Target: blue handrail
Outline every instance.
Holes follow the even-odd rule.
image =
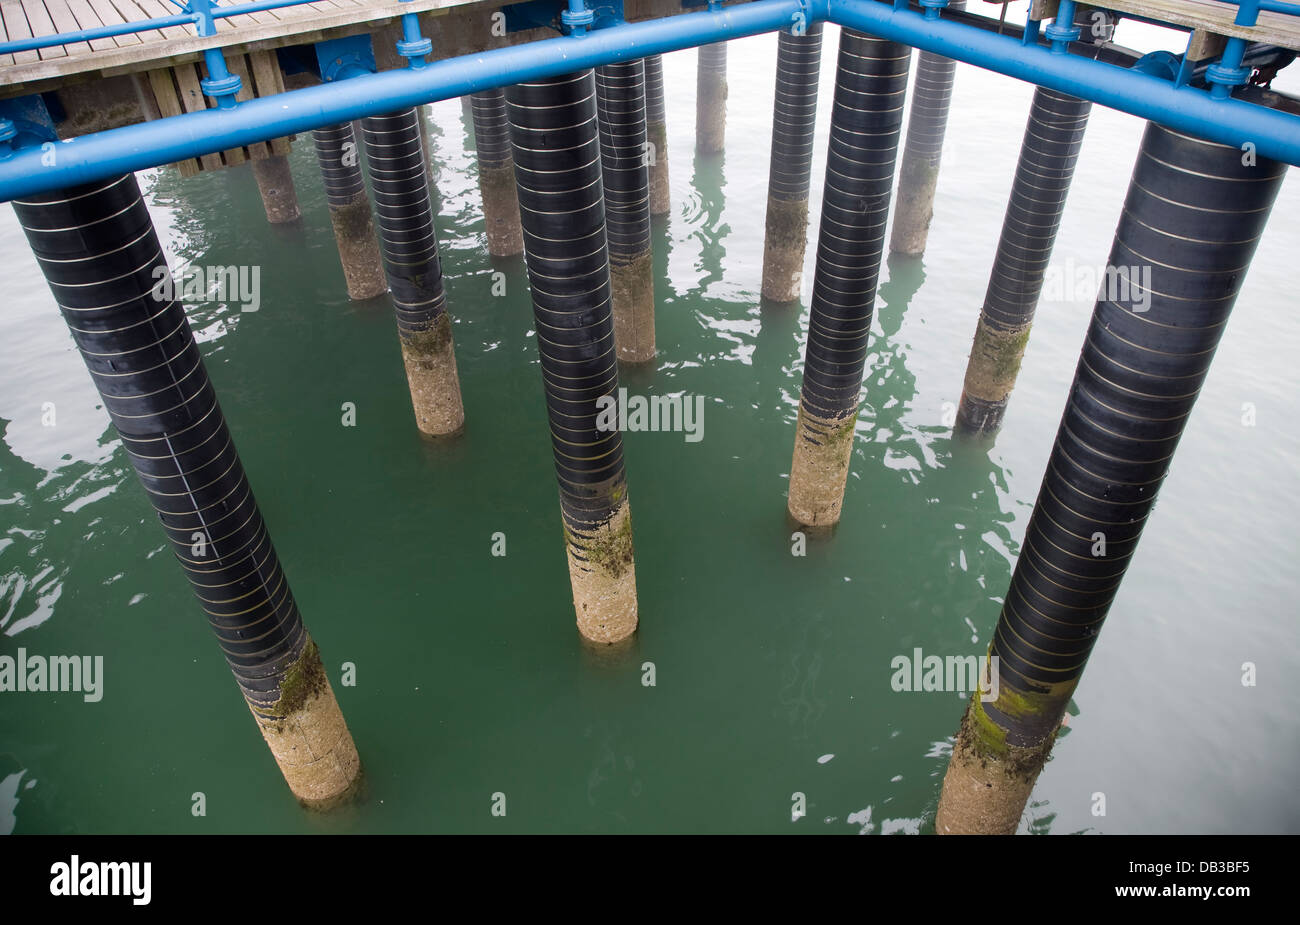
[[[175,26],[198,25],[202,18],[198,12],[188,12],[165,17],[156,17],[114,25],[62,32],[44,36],[12,40],[0,43],[0,54],[14,53],[155,30]],[[262,0],[228,7],[217,7],[214,1],[211,18],[222,19],[240,15],[295,6],[313,2],[318,0]],[[188,9],[189,3],[178,3],[172,0],[175,5]]]
[[[1210,91],[1090,57],[1062,54],[948,18],[931,19],[917,11],[872,0],[755,0],[746,4],[591,30],[582,36],[558,37],[359,76],[242,102],[227,108],[211,108],[80,136],[54,144],[51,152],[36,144],[12,149],[0,143],[0,201],[80,184],[373,115],[626,60],[778,30],[796,22],[828,21],[1105,105],[1209,141],[1240,147],[1247,144],[1260,156],[1300,165],[1300,116],[1232,97],[1215,98]]]

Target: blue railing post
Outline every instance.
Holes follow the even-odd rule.
[[[1078,40],[1081,34],[1080,28],[1074,23],[1075,15],[1075,5],[1074,0],[1060,0],[1057,12],[1052,23],[1044,30],[1044,34],[1051,43],[1051,52],[1055,54],[1067,54],[1069,43]]]
[[[223,53],[220,48],[210,48],[203,51],[208,76],[199,83],[205,95],[212,97],[217,101],[218,108],[227,110],[235,108],[237,104],[236,97],[242,85],[241,77],[230,73],[226,65]],[[196,17],[195,27],[198,35],[206,37],[216,35],[216,31],[212,0],[188,0],[184,8]]]
[[[417,13],[404,13],[402,17],[403,39],[396,42],[396,50],[400,56],[407,58],[409,67],[417,69],[427,66],[426,56],[432,53],[432,44],[431,39],[424,37],[421,32]],[[408,3],[412,0],[401,0]]]
[[[925,19],[933,21],[939,19],[940,15],[942,9],[948,6],[949,0],[918,0],[924,11]]]
[[[586,7],[585,0],[568,0],[569,8],[561,12],[561,22],[568,27],[570,36],[579,38],[585,35],[587,29],[594,21],[594,12]],[[714,9],[714,1],[709,2],[710,10]]]
[[[1251,68],[1242,65],[1242,60],[1248,45],[1247,40],[1237,37],[1230,37],[1227,42],[1219,61],[1207,68],[1206,79],[1211,85],[1210,91],[1213,98],[1221,100],[1229,97],[1233,88],[1245,84],[1249,79]],[[1239,0],[1237,15],[1234,20],[1235,24],[1248,27],[1256,25],[1260,8],[1260,0]]]

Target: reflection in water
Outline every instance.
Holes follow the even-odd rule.
[[[643,794],[645,785],[637,770],[636,758],[619,743],[622,738],[621,724],[606,720],[598,720],[585,729],[584,738],[595,740],[595,753],[587,779],[587,803],[598,809],[604,807],[604,814],[621,824],[629,822],[627,815],[620,809],[629,798],[635,800]]]
[[[826,709],[826,699],[817,693],[816,686],[823,667],[823,651],[832,634],[824,622],[824,614],[816,613],[809,616],[803,627],[802,638],[782,672],[782,685],[778,695],[780,711],[796,731],[795,740],[806,740],[809,736],[809,726],[816,726]]]
[[[691,230],[690,236],[700,244],[700,255],[695,269],[702,273],[694,288],[698,294],[707,295],[711,284],[722,281],[726,250],[723,243],[731,228],[722,221],[724,202],[723,189],[725,185],[724,170],[725,156],[697,156],[694,160],[694,170],[691,187],[693,195],[687,203],[683,219]]]
[[[18,794],[20,789],[31,790],[36,784],[36,779],[30,779],[22,785],[22,778],[27,772],[25,768],[16,772],[9,774],[0,780],[0,835],[8,835],[13,833],[17,822],[17,808],[20,801]]]

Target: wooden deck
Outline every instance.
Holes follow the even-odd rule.
[[[218,20],[218,35],[204,38],[196,35],[193,26],[178,26],[0,56],[0,86],[14,87],[81,75],[130,73],[160,67],[173,57],[193,56],[210,47],[230,47],[236,50],[263,49],[317,41],[356,30],[356,25],[386,22],[404,13],[440,10],[476,2],[471,0],[320,0],[310,3]],[[0,34],[7,40],[176,15],[181,9],[166,0],[0,0]],[[1247,28],[1234,25],[1237,6],[1215,0],[1100,0],[1098,5],[1187,27],[1208,36],[1237,36],[1300,50],[1300,17],[1263,12],[1256,27]],[[1056,0],[1035,0],[1036,14],[1052,15]]]
[[[360,24],[383,22],[405,13],[422,12],[460,6],[476,0],[413,0],[407,4],[396,0],[321,0],[311,3],[217,20],[218,35],[199,38],[193,26],[178,26],[0,56],[0,85],[24,84],[94,72],[108,74],[147,70],[161,66],[173,56],[195,54],[213,46],[270,48],[319,40],[324,34]],[[9,40],[176,15],[183,10],[165,0],[0,0],[0,34]]]
[[[1240,37],[1252,41],[1276,45],[1300,51],[1300,16],[1269,12],[1260,12],[1257,27],[1243,27],[1233,24],[1239,8],[1235,4],[1214,0],[1096,0],[1091,5],[1124,13],[1128,13],[1183,27],[1206,36]],[[1034,0],[1035,18],[1051,18],[1056,8],[1056,0]]]

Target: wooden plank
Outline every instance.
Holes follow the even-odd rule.
[[[171,70],[166,68],[148,71],[148,82],[154,96],[158,111],[163,118],[181,114],[184,110],[179,98]],[[183,178],[197,175],[200,171],[200,165],[196,159],[189,159],[175,163]]]
[[[5,29],[4,20],[4,12],[0,9],[0,34],[7,43],[9,39],[9,30]],[[13,55],[0,55],[0,65],[13,64]]]
[[[21,4],[34,37],[42,37],[55,34],[57,30],[42,0],[21,0]],[[42,61],[67,56],[67,50],[61,45],[38,49],[38,53]]]
[[[208,108],[207,101],[202,92],[196,64],[184,64],[172,68],[174,78],[181,102],[187,112],[203,111]],[[200,156],[199,160],[203,170],[216,170],[222,167],[221,155],[213,153]]]
[[[236,55],[229,59],[229,65],[231,72],[241,77],[242,86],[236,97],[237,101],[245,101],[254,97],[253,86],[246,56]],[[263,159],[270,155],[266,142],[258,142],[245,147],[248,157],[252,159]]]
[[[151,18],[144,11],[131,0],[91,0],[97,2],[105,3],[113,8],[124,22],[136,22]],[[132,33],[138,40],[140,44],[165,41],[167,37],[157,29]]]
[[[274,51],[259,51],[249,53],[248,59],[255,83],[257,97],[268,97],[284,92],[283,79]],[[290,151],[290,142],[286,137],[273,138],[269,143],[270,153],[274,155],[287,155]]]
[[[224,30],[215,36],[198,36],[192,28],[176,25],[139,34],[138,43],[125,39],[112,48],[68,56],[62,48],[43,54],[32,52],[10,64],[0,60],[0,95],[12,95],[13,88],[53,89],[48,83],[73,74],[96,73],[105,75],[139,73],[157,69],[163,61],[178,63],[195,61],[205,48],[225,47],[229,55],[302,44],[361,32],[406,13],[425,13],[460,8],[475,0],[365,0],[318,0],[314,3],[283,9],[275,16],[248,14],[240,17],[238,29]],[[104,22],[107,8],[115,8],[126,22],[177,14],[178,10],[158,0],[88,0]],[[9,20],[9,10],[22,11],[24,2],[41,8],[31,16],[48,16],[40,0],[0,0],[4,10],[3,19],[10,37],[17,37]],[[23,11],[24,27],[30,28],[30,21]],[[71,0],[56,0],[65,5]]]
[[[0,9],[0,35],[3,35],[5,41],[21,38],[27,36],[19,35],[10,36],[7,25],[5,24],[3,9]],[[4,54],[0,56],[0,66],[11,65],[15,62],[13,54]],[[23,20],[25,25],[25,16]]]
[[[68,0],[68,8],[75,20],[77,27],[81,29],[88,29],[97,28],[103,25],[98,15],[87,0]],[[92,51],[114,49],[118,47],[117,43],[111,38],[91,40],[89,44]]]
[[[140,9],[141,14],[138,19],[160,18],[178,14],[180,10],[167,6],[160,0],[130,0]],[[157,30],[165,40],[178,40],[197,36],[193,27],[180,26],[170,26]]]
[[[68,0],[43,0],[43,5],[53,21],[55,27],[58,32],[74,32],[82,28],[70,8]],[[76,42],[64,46],[66,51],[70,55],[85,55],[93,53],[91,47],[87,42]],[[111,43],[107,46],[111,49],[116,48],[115,43]]]
[[[127,22],[109,0],[88,0],[91,7],[97,14],[102,24],[107,25],[118,25]],[[133,45],[140,44],[141,40],[140,36],[134,32],[114,37],[114,41],[118,47],[126,47]]]

